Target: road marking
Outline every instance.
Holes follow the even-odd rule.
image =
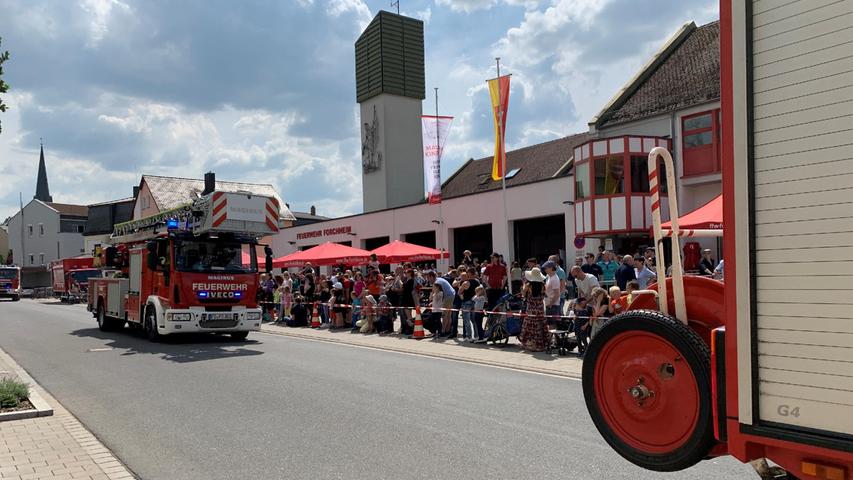
[[[86,351],[89,352],[97,352],[110,351],[115,349],[112,347],[99,347],[97,348],[91,348]]]

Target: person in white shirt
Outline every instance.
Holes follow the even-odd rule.
[[[639,289],[644,290],[648,287],[649,283],[655,282],[656,274],[646,267],[645,257],[638,256],[634,257],[635,273],[636,278],[639,284]]]
[[[599,286],[599,282],[595,275],[584,273],[580,267],[574,266],[571,270],[571,274],[577,287],[578,297],[589,300],[593,289]]]
[[[543,267],[547,275],[545,286],[545,315],[550,319],[563,314],[560,310],[561,282],[557,274],[557,266],[555,262],[551,261],[546,261]]]

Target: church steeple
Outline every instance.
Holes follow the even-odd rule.
[[[52,196],[50,195],[47,175],[44,155],[43,144],[41,144],[40,155],[36,191],[34,198],[43,202],[52,202]]]

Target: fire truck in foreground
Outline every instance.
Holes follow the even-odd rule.
[[[661,471],[681,471],[707,458],[726,455],[754,463],[761,476],[837,480],[853,477],[853,212],[853,1],[722,0],[720,30],[723,144],[724,250],[725,284],[707,278],[682,276],[678,237],[713,233],[682,231],[678,227],[672,159],[664,149],[651,150],[649,170],[657,259],[664,259],[661,238],[672,236],[673,276],[632,301],[629,311],[612,319],[600,331],[587,350],[583,370],[584,396],[592,419],[605,440],[625,458],[644,468]],[[661,231],[657,170],[657,158],[665,158],[672,222],[670,230]],[[767,469],[766,459],[779,466]]]
[[[50,263],[49,268],[51,274],[53,295],[59,298],[61,302],[75,303],[86,299],[88,290],[89,278],[101,276],[101,270],[94,267],[94,259],[90,256],[81,256],[77,257],[56,260]]]
[[[250,331],[260,329],[262,313],[256,302],[259,280],[255,247],[261,237],[276,233],[279,229],[279,204],[275,198],[241,192],[212,191],[190,204],[149,217],[116,225],[111,240],[112,246],[103,249],[102,265],[115,269],[116,274],[90,280],[88,308],[96,317],[100,330],[111,330],[129,326],[143,329],[150,340],[156,341],[165,335],[194,332],[229,333],[234,339],[245,339]]]
[[[0,265],[0,298],[9,298],[13,301],[17,301],[20,299],[21,291],[21,271],[19,267],[13,266]]]

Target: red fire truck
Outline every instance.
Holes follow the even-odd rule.
[[[21,291],[21,271],[19,267],[15,266],[0,265],[0,298],[11,298],[12,301],[17,301],[20,299]]]
[[[53,295],[59,298],[61,302],[75,303],[83,300],[87,298],[89,279],[101,275],[101,270],[93,267],[94,263],[94,259],[90,256],[81,256],[71,258],[56,260],[50,263],[49,268],[51,274]]]
[[[628,311],[603,325],[587,351],[583,368],[584,396],[592,419],[605,440],[623,457],[649,470],[680,471],[707,458],[728,455],[753,464],[763,477],[841,480],[853,476],[853,240],[853,192],[853,77],[850,60],[853,52],[853,1],[722,0],[720,29],[723,143],[724,281],[682,276],[678,237],[714,233],[679,230],[671,158],[663,148],[650,152],[650,180],[658,259],[663,259],[662,237],[672,237],[672,276],[633,300]],[[661,229],[656,165],[659,157],[665,159],[672,221],[669,231]]]
[[[230,333],[234,339],[245,339],[250,331],[260,329],[262,312],[257,303],[259,280],[255,247],[261,237],[276,233],[279,229],[279,204],[274,198],[241,192],[214,191],[203,196],[191,204],[145,218],[116,225],[110,247],[104,249],[102,265],[116,270],[116,274],[90,280],[88,308],[97,319],[100,330],[113,330],[126,325],[143,329],[150,340],[155,341],[165,335],[194,332]]]

